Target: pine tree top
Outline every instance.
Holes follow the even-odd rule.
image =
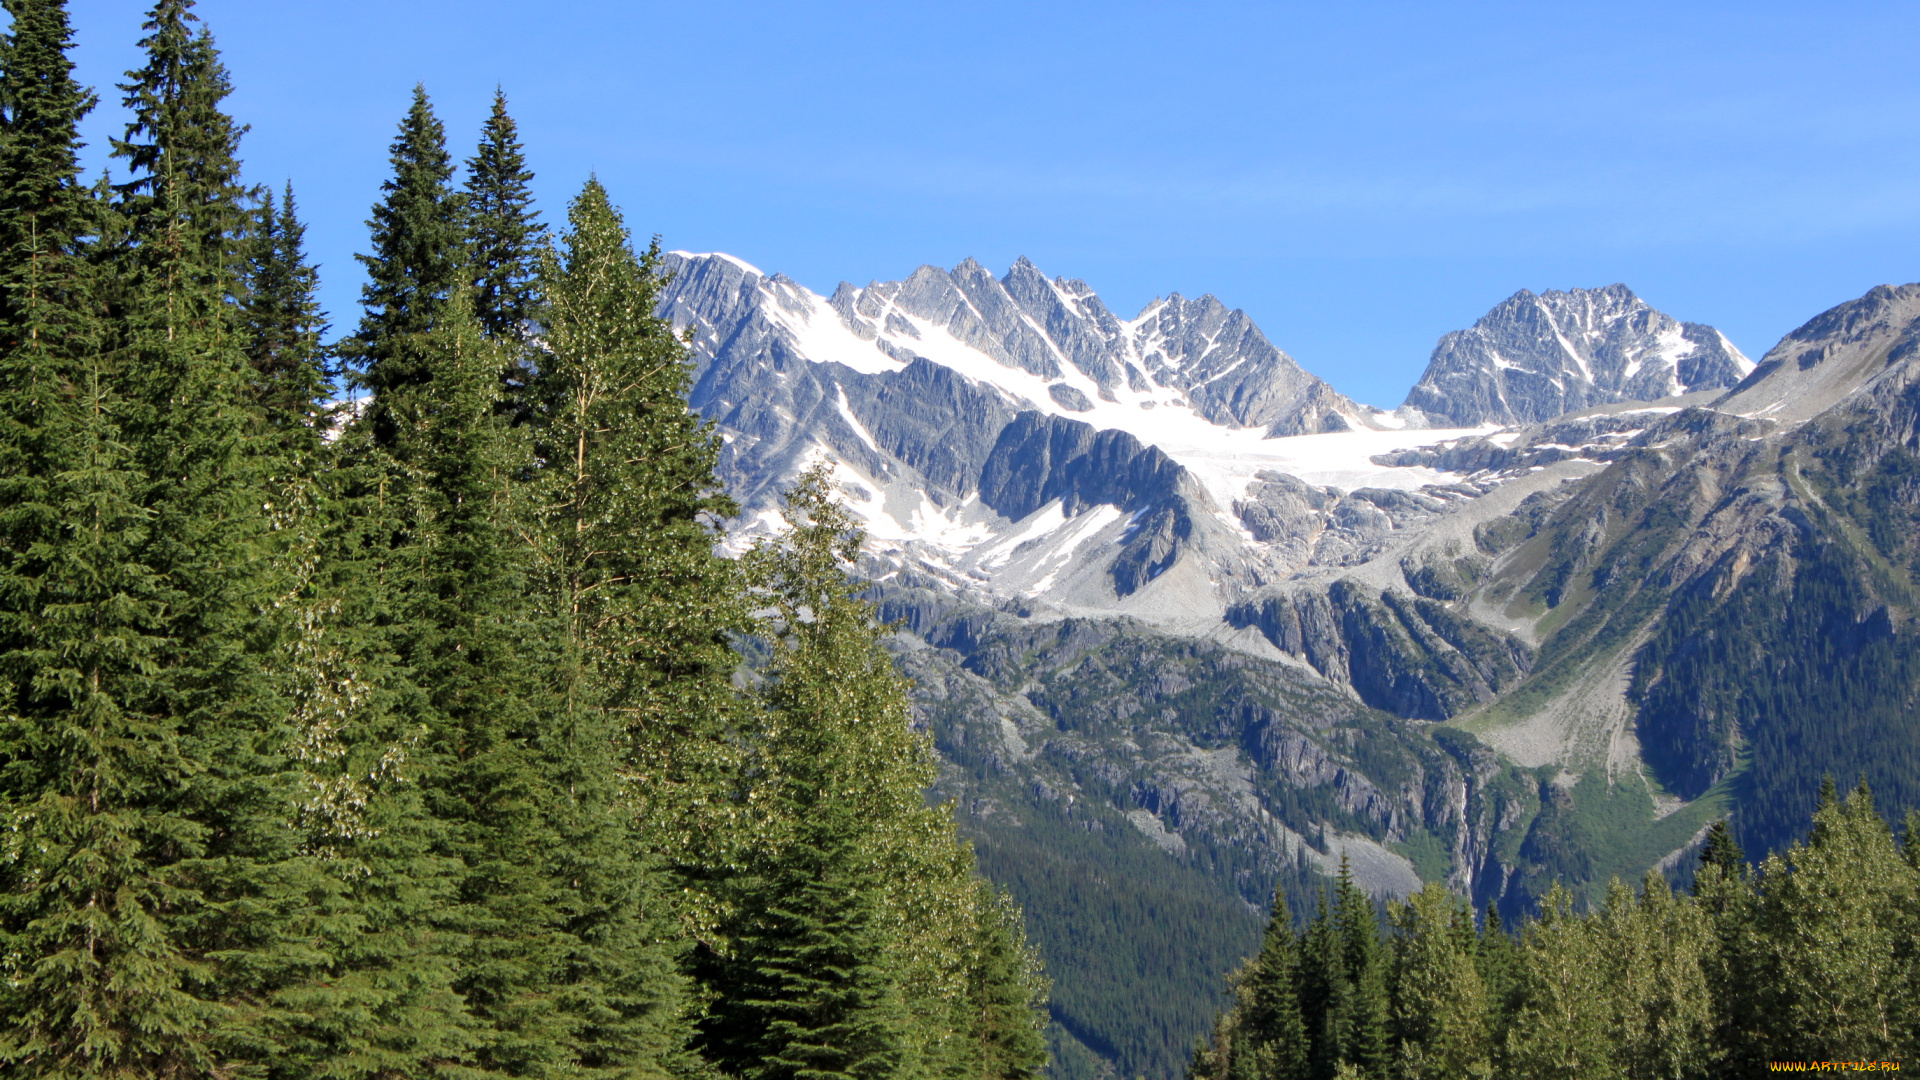
[[[147,61],[121,84],[124,105],[134,115],[123,137],[112,141],[113,156],[127,161],[132,177],[115,188],[135,241],[135,264],[159,276],[157,287],[170,298],[194,291],[199,308],[184,311],[185,319],[207,320],[226,316],[224,301],[238,292],[240,266],[237,239],[246,229],[244,204],[251,193],[241,184],[238,145],[247,128],[234,122],[221,106],[232,85],[209,31],[194,28],[193,0],[160,0],[143,26],[148,35],[139,42]],[[177,300],[165,305],[174,319],[182,316]]]
[[[67,54],[73,38],[64,0],[5,0],[0,5],[13,19],[0,46],[0,235],[0,333],[0,348],[25,340],[44,342],[76,328],[62,326],[71,320],[52,296],[73,285],[63,279],[81,271],[75,260],[59,258],[77,253],[79,240],[93,229],[93,211],[87,190],[79,184],[78,125],[98,101],[95,95],[72,79],[73,65]]]
[[[467,178],[464,190],[469,218],[470,265],[475,290],[474,313],[489,337],[519,337],[538,303],[536,278],[538,253],[547,234],[534,209],[530,185],[535,175],[527,166],[516,123],[508,113],[505,93],[498,88],[475,155],[466,162]]]

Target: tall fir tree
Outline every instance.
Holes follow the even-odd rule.
[[[1394,910],[1397,935],[1393,941],[1391,1007],[1393,1038],[1398,1047],[1395,1074],[1413,1080],[1431,1077],[1491,1077],[1491,1048],[1487,1031],[1488,1007],[1485,990],[1471,952],[1471,936],[1462,936],[1453,898],[1437,883],[1430,883]]]
[[[354,334],[338,345],[341,356],[351,364],[356,381],[374,393],[375,405],[370,421],[375,439],[384,444],[397,436],[378,404],[380,396],[401,387],[424,383],[429,377],[422,348],[408,346],[405,341],[438,328],[462,287],[466,264],[466,210],[452,187],[453,164],[446,148],[444,127],[433,112],[423,85],[414,87],[412,103],[389,150],[393,174],[382,185],[383,196],[370,217],[371,252],[356,256],[369,276],[362,290],[363,316]]]
[[[737,661],[728,637],[747,623],[733,564],[715,553],[713,521],[731,513],[731,504],[714,490],[719,443],[714,431],[685,404],[692,362],[670,324],[652,313],[660,284],[658,244],[638,254],[603,187],[591,179],[569,208],[569,225],[560,245],[542,258],[539,372],[531,391],[537,456],[546,463],[538,479],[543,591],[555,598],[566,637],[563,675],[565,700],[622,717],[626,762],[638,782],[631,791],[653,850],[695,879],[733,859],[713,846],[722,837],[744,835],[728,809],[743,761],[728,726],[734,695],[729,680]]]
[[[1309,923],[1301,945],[1300,999],[1303,1023],[1308,1034],[1308,1075],[1314,1080],[1328,1079],[1349,1056],[1353,987],[1346,959],[1346,952],[1325,892],[1318,899],[1316,914]]]
[[[1890,827],[1877,811],[1864,781],[1844,802],[1834,797],[1829,777],[1808,840],[1765,860],[1752,910],[1747,973],[1757,987],[1744,1026],[1766,1058],[1808,1057],[1843,1060],[1896,1058],[1920,1044],[1920,954],[1913,935],[1920,906],[1920,873],[1898,853]]]
[[[290,606],[306,619],[294,651],[307,684],[295,696],[295,716],[309,721],[301,749],[313,776],[298,825],[308,846],[342,867],[344,880],[315,935],[327,978],[289,991],[275,1076],[383,1077],[484,1070],[500,1032],[472,1010],[466,995],[490,930],[469,863],[478,844],[467,783],[496,761],[497,735],[528,712],[520,651],[503,652],[500,639],[524,628],[519,594],[504,610],[491,607],[506,591],[521,592],[513,543],[498,543],[512,525],[497,516],[514,460],[492,411],[499,358],[472,322],[457,275],[461,255],[444,148],[423,92],[418,91],[393,148],[394,170],[373,213],[367,312],[345,350],[362,382],[379,382],[382,392],[320,452],[326,467],[314,480],[316,506],[305,526],[316,552],[306,591]],[[246,329],[254,357],[302,361],[303,285],[294,218],[282,203],[272,252],[254,252],[271,270]],[[517,822],[511,797],[499,817]],[[286,364],[297,383],[312,376]]]
[[[948,808],[926,806],[924,792],[935,776],[931,747],[911,725],[906,684],[884,644],[886,630],[849,578],[862,536],[845,509],[831,497],[829,473],[817,466],[789,494],[791,528],[783,538],[758,544],[745,563],[763,614],[758,635],[771,649],[758,724],[742,726],[755,752],[741,779],[750,842],[739,849],[740,865],[719,893],[731,913],[715,946],[700,952],[703,986],[719,999],[701,1026],[701,1045],[722,1070],[779,1078],[818,1070],[841,1075],[1032,1076],[1045,1061],[1040,1036],[1045,988],[1011,906],[978,884],[970,849],[959,841]]]
[[[92,348],[99,328],[93,317],[91,290],[83,240],[96,228],[88,191],[79,183],[79,124],[97,102],[94,94],[74,81],[68,52],[73,39],[64,0],[5,0],[4,9],[11,19],[0,63],[0,241],[0,348],[7,357],[76,356]],[[10,377],[8,388],[32,385]]]
[[[1474,959],[1487,1000],[1490,1054],[1497,1064],[1506,1044],[1507,1032],[1519,1003],[1523,959],[1518,941],[1504,926],[1496,904],[1490,904],[1485,908],[1484,923],[1474,947]]]
[[[1259,953],[1255,958],[1240,989],[1241,1017],[1235,1034],[1232,1063],[1228,1075],[1235,1080],[1301,1080],[1305,1076],[1309,1050],[1299,999],[1299,944],[1284,891],[1276,891],[1274,906]]]
[[[469,276],[473,284],[475,316],[489,337],[518,341],[524,336],[539,306],[538,267],[547,228],[538,220],[530,185],[535,176],[527,167],[516,124],[508,112],[504,92],[498,88],[475,155],[468,160],[463,192],[469,221]]]
[[[10,549],[7,671],[15,689],[4,735],[9,817],[26,814],[18,888],[8,889],[9,957],[33,977],[9,983],[7,1056],[22,1076],[212,1071],[252,1052],[265,1036],[253,1001],[305,976],[306,898],[328,882],[289,838],[300,783],[273,671],[278,626],[271,603],[281,582],[263,499],[264,461],[245,442],[254,424],[230,314],[239,213],[235,127],[220,109],[228,83],[209,34],[192,32],[189,2],[165,0],[149,14],[144,65],[123,88],[134,121],[114,149],[133,169],[116,205],[97,216],[100,300],[68,293],[69,326],[107,309],[112,330],[39,365],[64,432],[39,441],[30,469],[48,473],[20,522],[41,535]],[[57,5],[20,6],[8,62],[45,62],[66,34]],[[38,91],[6,95],[14,107],[46,99],[47,68]]]
[[[967,963],[966,1012],[960,1033],[973,1051],[965,1057],[965,1076],[989,1080],[1035,1080],[1044,1073],[1050,1061],[1043,1031],[1047,1019],[1046,998],[1050,985],[1036,952],[1026,941],[1021,911],[1009,894],[982,880],[975,881],[975,938]]]
[[[328,326],[317,295],[319,276],[305,253],[305,226],[298,217],[292,184],[288,181],[280,200],[267,191],[260,201],[246,245],[246,280],[241,312],[256,401],[270,429],[302,440],[310,452],[320,435],[322,415],[331,392],[322,341]]]
[[[687,997],[663,878],[645,853],[623,772],[633,734],[624,696],[630,683],[628,634],[670,579],[634,571],[650,562],[668,565],[685,537],[660,517],[660,439],[702,431],[681,402],[663,402],[648,380],[660,363],[648,303],[651,280],[629,247],[624,227],[596,184],[580,197],[553,269],[555,293],[579,302],[557,320],[541,372],[576,388],[551,417],[539,434],[566,447],[517,498],[532,502],[512,517],[531,544],[497,538],[520,549],[531,628],[500,643],[527,653],[538,635],[541,670],[518,675],[542,688],[534,725],[502,748],[489,772],[461,784],[480,793],[510,781],[523,787],[517,823],[498,816],[476,831],[486,842],[472,853],[475,904],[512,933],[485,941],[494,975],[467,991],[480,1015],[514,1036],[515,1053],[541,1055],[565,1068],[663,1072],[679,1067],[689,1035]],[[493,338],[491,407],[496,406],[512,343]],[[526,431],[499,417],[472,422],[516,439]],[[531,1065],[500,1058],[501,1068],[522,1069]],[[726,596],[709,593],[709,603],[724,606]],[[711,538],[697,554],[711,560]],[[502,468],[501,479],[529,470]]]
[[[876,820],[899,811],[889,786],[872,784],[876,769],[863,768],[872,741],[905,721],[896,711],[899,677],[878,644],[870,606],[851,597],[845,571],[858,555],[859,533],[829,494],[827,472],[815,468],[788,494],[793,524],[780,542],[761,544],[749,557],[755,586],[771,604],[764,633],[774,647],[767,698],[773,735],[765,759],[770,816],[755,866],[739,891],[738,919],[731,928],[728,955],[714,958],[707,981],[718,997],[701,1026],[702,1051],[723,1070],[758,1080],[924,1076],[928,1064],[914,1052],[919,1044],[883,926],[883,882],[871,840]]]
[[[1346,1060],[1371,1077],[1384,1078],[1391,1062],[1387,960],[1380,936],[1380,916],[1373,900],[1355,883],[1345,856],[1335,886],[1334,918],[1352,991],[1349,1011],[1340,1017]]]
[[[420,758],[428,811],[445,829],[446,852],[460,864],[459,907],[450,915],[461,934],[456,985],[482,1026],[474,1056],[478,1066],[505,1075],[541,1075],[573,1064],[566,1045],[575,1022],[558,998],[555,973],[565,966],[562,914],[564,883],[544,870],[566,853],[554,814],[570,779],[548,765],[547,706],[539,671],[545,635],[529,602],[527,546],[519,540],[521,444],[497,414],[502,351],[483,338],[457,293],[436,329],[405,339],[391,355],[415,366],[424,378],[392,387],[377,403],[392,432],[388,445],[398,463],[401,539],[394,562],[399,622],[393,637],[402,663],[421,694],[419,718],[427,733]]]
[[[313,1076],[343,1080],[424,1075],[472,1067],[483,1032],[457,985],[471,924],[462,890],[467,874],[458,832],[441,813],[437,792],[446,770],[444,727],[430,723],[434,706],[407,663],[417,635],[409,592],[421,575],[412,512],[422,501],[413,486],[420,476],[374,440],[366,423],[347,422],[336,439],[323,444],[312,508],[293,519],[291,531],[308,533],[314,556],[306,570],[306,588],[288,604],[300,615],[300,633],[293,638],[294,716],[305,734],[298,748],[312,778],[296,824],[305,847],[341,867],[343,880],[314,936],[326,977],[284,993],[283,1051],[271,1058],[271,1076],[288,1080]]]
[[[1744,852],[1734,838],[1725,820],[1718,820],[1711,825],[1699,859],[1699,868],[1716,867],[1724,877],[1745,879],[1750,870]]]

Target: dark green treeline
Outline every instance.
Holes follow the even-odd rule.
[[[1828,781],[1807,840],[1751,869],[1723,822],[1711,829],[1689,894],[1674,892],[1659,874],[1650,874],[1639,893],[1616,882],[1601,909],[1580,914],[1557,886],[1540,917],[1515,934],[1502,929],[1492,908],[1477,929],[1473,912],[1436,883],[1390,907],[1384,934],[1370,903],[1345,875],[1301,933],[1281,895],[1260,953],[1232,977],[1235,1002],[1196,1051],[1190,1074],[1196,1080],[1294,1080],[1482,1077],[1648,1080],[1765,1073],[1771,1062],[1912,1062],[1920,1058],[1920,815],[1909,815],[1899,845],[1864,784],[1842,801]]]
[[[589,180],[553,236],[535,214],[524,150],[501,94],[462,175],[424,90],[416,92],[391,146],[392,172],[371,215],[362,314],[331,349],[291,185],[271,194],[243,181],[226,71],[190,0],[160,0],[142,27],[143,64],[118,88],[132,121],[111,147],[115,174],[91,186],[79,176],[77,129],[96,97],[73,81],[67,13],[60,0],[3,0],[12,22],[0,50],[0,1072],[21,1077],[1032,1077],[1044,1066],[1044,983],[1011,903],[981,881],[946,812],[924,805],[933,767],[870,607],[854,599],[848,571],[860,537],[816,473],[794,490],[789,532],[735,560],[715,554],[728,504],[713,492],[718,439],[684,404],[690,357],[654,307],[662,281],[658,245],[639,251],[603,188]],[[360,389],[350,405],[331,400],[343,380]]]

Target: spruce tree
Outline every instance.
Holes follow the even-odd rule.
[[[1764,863],[1751,923],[1756,953],[1751,972],[1756,985],[1752,1024],[1768,1058],[1895,1059],[1920,1040],[1920,963],[1911,933],[1920,899],[1920,873],[1902,857],[1864,782],[1843,802],[1824,792],[1809,839]]]
[[[1309,1048],[1299,1002],[1299,943],[1283,890],[1276,889],[1273,909],[1260,951],[1251,964],[1240,987],[1236,1028],[1229,1075],[1236,1080],[1299,1080],[1305,1076]]]
[[[139,286],[158,320],[176,336],[191,331],[209,332],[230,319],[229,302],[237,298],[243,257],[239,248],[248,224],[247,191],[239,178],[238,142],[244,131],[221,108],[232,87],[209,32],[192,28],[194,0],[160,0],[144,23],[146,64],[120,86],[132,120],[124,137],[113,141],[113,156],[126,161],[132,176],[116,187],[121,211],[128,219],[135,246],[115,269],[147,277]]]
[[[91,349],[96,332],[83,241],[94,229],[94,215],[86,189],[78,181],[79,124],[97,102],[94,94],[74,81],[67,52],[73,41],[64,0],[6,0],[3,7],[12,20],[0,58],[0,227],[0,348],[7,357],[74,356]],[[17,378],[8,378],[7,387],[25,387]]]
[[[604,709],[623,718],[627,766],[645,782],[633,791],[653,849],[695,879],[733,861],[715,842],[741,834],[727,809],[743,763],[728,726],[734,696],[729,680],[736,662],[728,637],[747,622],[732,563],[715,554],[713,521],[732,512],[730,503],[714,491],[719,439],[685,404],[692,361],[668,323],[652,314],[660,283],[658,244],[638,254],[603,187],[591,179],[569,208],[569,228],[542,263],[539,374],[530,391],[537,456],[545,463],[537,479],[542,592],[552,597],[565,637],[561,692],[570,709]]]
[[[396,339],[388,356],[423,375],[376,398],[371,416],[386,433],[405,507],[397,558],[403,619],[395,641],[423,695],[441,769],[429,783],[429,808],[444,824],[463,865],[463,973],[455,984],[485,1028],[475,1055],[480,1066],[509,1075],[669,1069],[682,1053],[688,1032],[665,889],[645,859],[621,776],[629,740],[627,713],[612,696],[625,686],[624,656],[606,646],[654,578],[582,579],[611,564],[627,567],[676,538],[625,498],[645,498],[646,450],[661,433],[646,431],[646,350],[608,340],[590,361],[623,365],[592,372],[622,396],[587,418],[568,463],[605,486],[584,495],[610,497],[562,520],[520,480],[532,471],[531,448],[498,408],[509,347],[484,336],[462,288],[429,334]],[[576,255],[626,254],[626,279],[573,283],[617,311],[630,311],[648,284],[603,199],[603,214],[570,237]],[[562,334],[553,354],[577,365],[579,341]]]
[[[1496,904],[1490,903],[1485,910],[1484,923],[1475,945],[1474,960],[1487,998],[1489,1039],[1492,1053],[1496,1061],[1505,1045],[1508,1028],[1519,1003],[1523,959],[1518,940],[1504,927]]]
[[[465,272],[465,209],[452,187],[453,164],[446,149],[444,127],[434,115],[423,86],[415,86],[412,103],[389,150],[393,173],[382,185],[383,196],[370,217],[371,253],[355,256],[365,267],[369,280],[362,290],[364,313],[355,333],[339,345],[341,355],[353,365],[355,378],[376,396],[428,380],[424,349],[405,345],[407,339],[433,331],[441,322],[462,285]],[[373,436],[383,444],[396,436],[387,419],[377,415],[372,421]]]
[[[1441,885],[1432,882],[1395,909],[1397,936],[1394,943],[1391,997],[1393,1037],[1398,1046],[1396,1074],[1407,1078],[1492,1076],[1491,1051],[1487,1029],[1488,1007],[1483,982],[1460,934],[1453,900]]]
[[[1,748],[9,817],[24,827],[6,901],[7,954],[33,976],[8,983],[6,1056],[24,1076],[207,1071],[255,1053],[268,1038],[256,1002],[306,974],[307,899],[329,882],[297,848],[288,827],[301,786],[273,670],[280,627],[271,612],[283,581],[270,537],[262,479],[272,464],[246,445],[252,422],[230,316],[238,210],[236,128],[219,109],[228,84],[209,35],[192,33],[187,2],[161,2],[146,23],[145,64],[123,88],[135,120],[114,151],[134,166],[116,206],[99,208],[93,231],[112,240],[87,253],[102,264],[100,300],[73,289],[62,296],[67,327],[83,325],[111,303],[112,329],[85,342],[28,329],[21,385],[55,390],[38,408],[8,409],[8,481],[38,474],[8,548],[5,662],[13,693]],[[46,63],[66,40],[58,5],[19,6],[7,64]],[[52,67],[41,68],[36,89],[7,90],[11,108],[46,102]],[[42,188],[54,207],[71,198],[72,180]],[[44,115],[38,132],[19,131],[23,150],[51,132]],[[41,144],[31,160],[72,159]]]
[[[1590,922],[1574,914],[1572,896],[1556,883],[1544,900],[1542,915],[1528,926],[1525,934],[1522,1003],[1512,1022],[1505,1062],[1515,1074],[1551,1080],[1573,1080],[1620,1075],[1608,1013],[1612,990]]]
[[[975,880],[975,941],[967,966],[966,1020],[961,1033],[972,1049],[966,1075],[987,1080],[1035,1080],[1046,1071],[1049,1056],[1044,1036],[1048,984],[1036,953],[1026,940],[1020,911],[1009,894],[983,880]]]
[[[930,744],[911,724],[907,692],[871,603],[855,598],[849,577],[862,535],[829,492],[830,473],[815,467],[788,496],[794,524],[783,538],[758,545],[744,561],[765,616],[758,628],[770,651],[758,722],[742,724],[754,751],[741,793],[752,842],[741,849],[741,871],[724,880],[718,894],[731,912],[720,948],[702,952],[699,970],[705,984],[720,1000],[700,1030],[703,1048],[722,1069],[775,1076],[817,1067],[860,1073],[886,1068],[900,1075],[1028,1075],[1039,1066],[1044,988],[1009,905],[978,885],[970,849],[958,840],[948,807],[927,807],[924,792],[935,774]],[[832,971],[809,970],[809,949],[837,957]],[[832,1047],[830,1068],[803,1047]],[[804,883],[828,877],[841,886],[823,891]]]
[[[754,870],[741,885],[727,955],[713,958],[706,980],[719,997],[701,1025],[701,1050],[721,1069],[754,1079],[920,1076],[926,1064],[913,1053],[917,1041],[882,924],[883,882],[870,840],[880,817],[899,813],[888,788],[871,784],[867,743],[906,719],[895,711],[898,676],[878,643],[870,607],[850,597],[845,569],[858,554],[859,533],[828,493],[828,474],[818,468],[804,476],[788,496],[795,522],[781,542],[761,544],[749,557],[759,593],[772,605],[765,632],[774,649],[767,700],[773,736],[765,758],[772,810]]]
[[[518,463],[493,415],[499,357],[462,309],[458,246],[443,147],[423,93],[419,91],[394,147],[394,172],[375,211],[367,311],[347,352],[382,393],[320,453],[328,467],[314,478],[316,507],[308,523],[315,559],[294,609],[304,620],[294,650],[305,677],[295,718],[311,718],[301,750],[313,780],[298,823],[309,847],[340,867],[344,879],[315,934],[327,977],[289,991],[275,1076],[402,1076],[483,1067],[500,1034],[466,1000],[492,926],[474,895],[470,859],[486,839],[473,828],[471,782],[496,760],[498,730],[521,724],[530,710],[521,651],[500,644],[525,626],[516,545],[501,542],[514,523],[498,514],[508,478]],[[253,252],[273,270],[245,329],[254,358],[301,359],[303,277],[295,219],[282,203],[272,252]],[[281,362],[298,383],[310,374]],[[521,821],[510,798],[502,818]]]
[[[504,92],[498,89],[476,153],[468,160],[464,193],[469,225],[469,274],[474,290],[475,316],[488,336],[516,341],[523,337],[538,309],[538,259],[546,231],[534,209],[530,184],[534,175],[527,167],[516,124],[508,113]]]
[[[325,978],[285,992],[284,1052],[273,1058],[271,1075],[282,1078],[415,1076],[473,1063],[482,1032],[456,985],[471,925],[462,893],[466,869],[455,828],[429,808],[446,763],[426,693],[402,657],[415,638],[409,599],[421,550],[411,544],[416,473],[374,442],[368,424],[348,423],[337,439],[322,446],[313,507],[289,531],[311,535],[307,588],[292,599],[302,627],[294,639],[295,719],[305,730],[299,749],[313,780],[296,822],[305,847],[341,867],[344,886],[328,905],[315,944],[325,957]]]
[[[317,297],[318,272],[308,261],[304,248],[305,227],[297,213],[293,189],[289,181],[277,203],[271,191],[263,195],[247,243],[245,296],[241,308],[255,397],[270,429],[300,437],[309,452],[318,438],[321,415],[330,390],[322,340],[328,326]]]
[[[1699,859],[1699,868],[1717,867],[1722,875],[1729,878],[1745,878],[1750,870],[1744,853],[1733,837],[1725,820],[1718,820],[1711,825]]]
[[[1340,1018],[1346,1060],[1374,1078],[1384,1077],[1391,1061],[1386,959],[1379,932],[1379,917],[1373,901],[1354,882],[1345,856],[1335,887],[1334,919],[1352,992],[1348,1009]]]
[[[1353,991],[1344,945],[1324,891],[1319,899],[1316,914],[1303,937],[1301,951],[1300,1000],[1303,1021],[1309,1039],[1308,1074],[1314,1080],[1330,1078],[1350,1053]]]

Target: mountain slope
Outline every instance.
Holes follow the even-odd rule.
[[[870,534],[864,558],[945,766],[940,784],[995,878],[1016,890],[1058,982],[1060,1075],[1176,1075],[1213,991],[1249,941],[1244,921],[1278,883],[1306,892],[1345,856],[1367,889],[1392,896],[1432,879],[1517,916],[1560,880],[1596,900],[1609,878],[1680,867],[1708,824],[1729,814],[1755,853],[1790,838],[1823,772],[1867,772],[1889,808],[1915,805],[1916,533],[1920,533],[1920,412],[1912,388],[1920,288],[1881,289],[1808,322],[1752,368],[1713,332],[1666,319],[1622,288],[1516,297],[1455,341],[1463,372],[1512,422],[1416,431],[1338,398],[1217,302],[1168,299],[1123,322],[1082,285],[1018,265],[998,281],[972,263],[822,297],[723,256],[676,256],[665,310],[692,333],[701,367],[693,401],[726,438],[722,477],[746,510],[737,537],[761,530],[782,486],[804,465],[824,459]],[[1529,398],[1521,370],[1552,386]]]
[[[1442,336],[1422,377],[1408,395],[1404,408],[1426,414],[1433,426],[1468,427],[1489,422],[1503,425],[1536,423],[1591,406],[1630,400],[1649,401],[1696,391],[1731,387],[1752,369],[1752,365],[1721,333],[1706,325],[1679,322],[1647,305],[1623,284],[1536,294],[1522,289],[1467,329]]]

